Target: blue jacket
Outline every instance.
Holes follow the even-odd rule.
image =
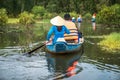
[[[60,32],[58,31],[56,26],[53,25],[49,31],[47,35],[47,40],[49,41],[50,38],[52,34],[54,34],[53,43],[55,43],[56,42],[58,38],[63,38],[64,37],[64,33],[70,34],[69,33],[71,32],[64,26],[62,26],[62,28]]]

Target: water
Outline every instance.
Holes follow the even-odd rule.
[[[60,55],[58,56],[52,55],[48,53],[43,52],[39,52],[30,57],[24,56],[23,54],[19,54],[15,53],[13,54],[14,51],[12,51],[8,54],[10,55],[4,56],[0,56],[0,80],[51,80],[61,78],[69,77],[70,75],[69,71],[67,71],[68,68],[73,65],[74,62],[78,63],[79,58],[80,60],[81,55],[80,53],[65,55]],[[76,73],[80,72],[83,69],[80,66],[76,67],[77,63],[75,66],[76,68],[75,74]]]
[[[92,30],[92,28],[88,25],[82,26],[83,29],[81,29],[85,37],[85,42],[81,50],[83,50],[76,53],[65,55],[52,55],[44,51],[44,47],[35,52],[31,57],[28,57],[22,54],[28,50],[24,49],[24,48],[29,46],[29,48],[33,47],[39,44],[37,40],[36,40],[38,36],[35,37],[35,40],[31,38],[33,36],[26,35],[25,35],[22,33],[14,33],[16,32],[9,34],[1,34],[0,45],[0,80],[57,80],[61,79],[66,80],[120,80],[120,54],[115,54],[109,53],[102,51],[100,47],[97,45],[100,40],[102,40],[102,35],[109,34],[112,32],[120,32],[120,29],[111,29],[105,28],[105,29],[98,27],[97,27],[96,31]],[[83,52],[84,50],[84,54]]]

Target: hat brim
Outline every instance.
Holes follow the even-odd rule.
[[[57,16],[55,17],[50,20],[51,24],[58,26],[61,26],[65,24],[65,20],[59,16]]]

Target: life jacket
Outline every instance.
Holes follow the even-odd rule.
[[[66,27],[70,30],[70,34],[64,34],[65,41],[66,40],[73,40],[78,39],[78,32],[76,27],[74,23],[70,21],[66,21],[65,24]]]

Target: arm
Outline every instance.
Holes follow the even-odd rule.
[[[64,26],[65,28],[65,32],[68,34],[70,34],[70,30],[68,29]]]
[[[53,26],[52,26],[49,31],[47,35],[47,40],[49,41],[50,38],[53,32]]]
[[[79,38],[82,38],[82,34],[83,33],[79,32],[78,33]]]

